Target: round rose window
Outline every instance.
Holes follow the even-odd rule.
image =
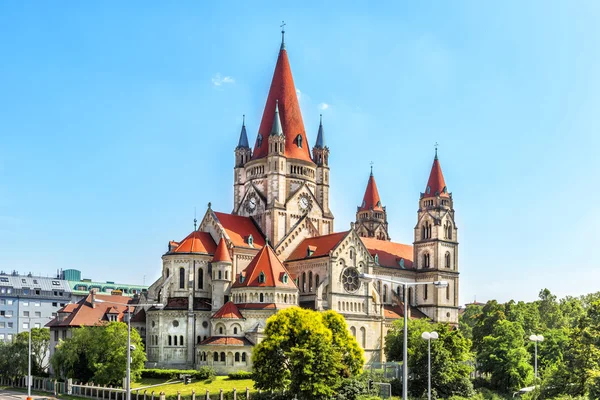
[[[342,282],[345,290],[349,292],[355,292],[360,287],[359,274],[356,268],[352,267],[345,269],[342,275]]]

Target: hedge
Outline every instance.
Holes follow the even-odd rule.
[[[244,371],[239,371],[228,374],[228,378],[232,380],[238,380],[253,379],[253,375],[252,372]]]
[[[180,379],[180,375],[183,374],[190,375],[191,378],[199,380],[205,380],[214,378],[215,374],[214,370],[212,368],[204,366],[199,368],[198,370],[189,370],[167,369],[143,369],[141,372],[141,378],[159,379],[163,379],[167,380],[174,379]]]

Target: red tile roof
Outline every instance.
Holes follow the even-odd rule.
[[[436,153],[430,174],[424,194],[424,198],[431,197],[435,197],[438,195],[441,197],[449,197],[448,191],[446,185],[441,168],[436,151]]]
[[[123,304],[129,304],[133,299],[128,297],[96,294],[95,299],[103,302],[95,301],[95,307],[92,307],[92,294],[74,304],[69,304],[57,312],[60,313],[70,313],[64,320],[60,321],[56,318],[48,323],[46,327],[68,327],[93,326],[107,321],[106,313],[119,313],[117,318],[119,321],[123,319],[123,314],[127,312],[128,306]]]
[[[189,301],[187,297],[171,297],[167,299],[167,303],[164,308],[166,310],[187,310],[188,308]],[[194,302],[193,306],[194,310],[210,310],[211,308],[210,303],[212,299],[200,298],[194,298]]]
[[[211,261],[216,262],[225,262],[232,263],[226,243],[224,238],[221,238],[214,254],[213,260]]]
[[[211,318],[218,319],[244,319],[237,306],[231,301],[229,301],[218,310]]]
[[[193,231],[182,241],[174,248],[172,248],[171,252],[178,253],[198,253],[213,254],[216,248],[216,244],[209,233],[205,232],[197,231]],[[170,241],[170,245],[173,246],[178,243],[176,242]]]
[[[404,317],[404,307],[402,304],[397,306],[392,306],[388,305],[384,306],[384,317],[387,319],[399,319]],[[425,314],[420,311],[415,307],[409,305],[409,319],[418,319],[429,318]]]
[[[242,247],[250,247],[247,241],[249,236],[252,235],[255,248],[261,248],[266,244],[263,236],[260,232],[258,228],[250,217],[239,216],[235,215],[218,212],[214,212],[215,215],[220,223],[235,246]]]
[[[241,274],[236,275],[236,280],[232,286],[233,288],[240,287],[270,287],[297,288],[292,279],[290,274],[281,262],[271,247],[267,245],[263,247]],[[265,277],[263,282],[258,281],[262,273]],[[287,273],[288,278],[286,283],[283,278]],[[240,275],[243,275],[243,282],[240,282]]]
[[[251,346],[253,345],[249,340],[244,337],[235,337],[225,336],[223,337],[213,336],[206,339],[199,344],[202,345],[223,345],[246,346]]]
[[[274,303],[241,303],[236,306],[240,309],[254,309],[254,310],[258,309],[262,310],[263,309],[276,309],[276,304]]]
[[[373,256],[377,253],[379,265],[386,267],[400,268],[400,260],[404,258],[404,269],[413,269],[413,247],[410,245],[402,244],[389,241],[361,237],[362,242],[369,251],[369,253]]]
[[[325,256],[339,244],[348,233],[348,231],[345,231],[322,236],[320,236],[304,239],[288,257],[287,261],[304,259],[307,258],[315,258]],[[308,257],[308,252],[309,248],[313,253]]]
[[[371,172],[361,206],[359,208],[360,211],[371,210],[371,209],[381,211],[383,210],[381,203],[381,201],[373,174]]]
[[[277,61],[258,134],[262,137],[262,144],[258,147],[258,139],[255,145],[252,158],[257,159],[265,157],[268,153],[268,139],[273,126],[276,104],[277,99],[282,129],[285,136],[285,150],[284,155],[289,158],[304,160],[312,163],[307,139],[291,70],[286,49],[281,49]],[[297,138],[300,134],[302,138],[302,146],[298,147]]]

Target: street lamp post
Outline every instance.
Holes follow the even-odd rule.
[[[403,366],[402,364],[403,378],[402,382],[403,390],[402,400],[408,400],[407,390],[408,388],[408,360],[407,345],[408,332],[407,328],[408,324],[408,298],[407,294],[409,285],[410,286],[433,284],[436,288],[444,288],[448,286],[448,281],[416,282],[406,282],[387,278],[365,273],[361,273],[358,277],[362,280],[369,281],[378,280],[402,285],[404,294],[404,316],[403,339]]]
[[[538,342],[542,342],[545,338],[541,335],[537,335],[533,334],[529,337],[530,340],[534,342],[535,349],[534,368],[534,375],[537,383],[538,374],[537,361],[537,348]]]
[[[131,316],[131,307],[134,306],[136,307],[141,306],[152,306],[162,308],[163,304],[158,303],[154,304],[130,304],[114,302],[106,300],[99,299],[95,299],[96,302],[104,303],[108,303],[116,305],[121,305],[127,307],[127,323],[128,327],[127,350],[126,377],[126,399],[131,400],[131,392],[130,388],[131,384],[131,374],[130,370],[131,366],[131,322],[130,324]]]
[[[422,338],[423,339],[428,341],[428,400],[431,400],[431,340],[435,340],[439,337],[437,332],[433,331],[431,332],[423,332],[421,336]]]

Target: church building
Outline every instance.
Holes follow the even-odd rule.
[[[210,203],[200,223],[182,241],[169,241],[167,251],[162,257],[162,275],[148,290],[146,299],[163,305],[146,310],[146,348],[149,367],[188,368],[210,365],[219,373],[251,369],[251,348],[262,340],[267,319],[281,309],[297,306],[318,310],[334,310],[343,315],[350,331],[364,349],[367,363],[383,359],[383,340],[393,321],[404,316],[402,287],[384,281],[364,282],[359,279],[359,274],[366,273],[389,279],[411,282],[448,281],[448,288],[438,288],[432,284],[412,286],[408,291],[409,317],[458,324],[458,245],[452,194],[448,191],[436,151],[429,178],[421,194],[414,193],[418,207],[413,244],[394,243],[388,232],[388,218],[372,170],[367,182],[364,199],[357,199],[356,221],[336,230],[330,202],[330,150],[326,144],[322,119],[317,131],[314,146],[310,147],[301,113],[283,35],[281,46],[256,139],[251,147],[244,120],[235,152],[233,210],[228,213],[214,210]]]

